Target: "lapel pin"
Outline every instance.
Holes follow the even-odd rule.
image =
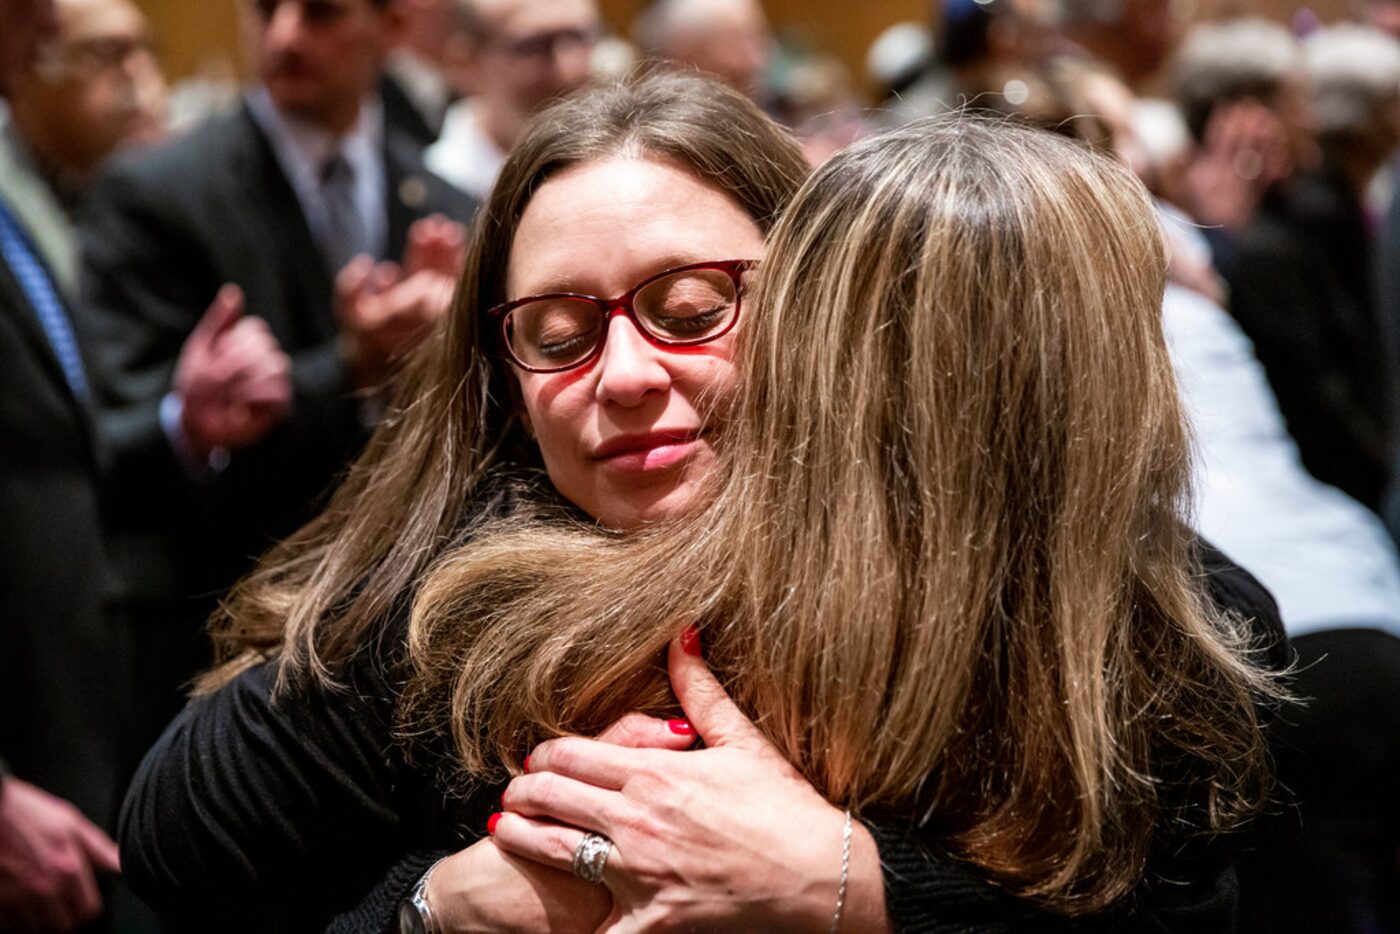
[[[427,186],[421,178],[416,176],[408,176],[401,181],[398,188],[399,199],[404,206],[411,209],[417,209],[423,207],[427,199]]]

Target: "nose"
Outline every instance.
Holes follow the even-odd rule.
[[[629,319],[622,315],[616,315],[610,319],[609,330],[598,364],[595,394],[598,403],[634,407],[642,403],[649,394],[667,392],[673,380],[663,358],[666,352],[648,342]]]
[[[562,41],[554,43],[550,55],[550,65],[557,82],[564,91],[573,90],[587,79],[591,73],[593,47],[591,43],[580,41]]]

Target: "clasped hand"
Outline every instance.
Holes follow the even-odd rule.
[[[824,931],[830,928],[840,880],[844,813],[820,797],[734,704],[698,655],[687,652],[679,639],[670,647],[668,660],[673,688],[688,719],[668,722],[632,715],[595,740],[572,736],[542,743],[527,759],[527,773],[512,780],[503,797],[501,816],[492,819],[493,836],[444,862],[431,878],[429,897],[446,930],[558,930],[745,929]],[[878,931],[885,927],[882,883],[874,840],[858,823],[853,841],[845,928]],[[573,855],[585,832],[600,833],[613,842],[599,886],[582,883],[571,874]],[[689,748],[698,735],[705,748]]]
[[[387,377],[395,365],[417,346],[449,309],[464,258],[466,234],[462,226],[437,215],[416,222],[410,230],[402,264],[387,262],[376,263],[368,256],[358,257],[341,270],[336,280],[336,310],[346,347],[346,353],[359,387],[374,388]]]

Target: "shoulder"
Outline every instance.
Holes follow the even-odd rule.
[[[1255,576],[1209,542],[1199,538],[1198,552],[1206,589],[1212,601],[1218,608],[1237,615],[1248,623],[1254,644],[1262,650],[1268,667],[1274,670],[1284,670],[1291,662],[1291,654],[1278,606],[1272,594]]]
[[[232,162],[256,151],[263,139],[245,109],[215,115],[171,140],[152,148],[128,151],[115,156],[104,173],[104,179],[116,178],[135,184],[144,184],[167,191],[174,191],[178,187],[170,183],[174,178],[183,183],[204,178],[215,178]]]
[[[175,218],[187,217],[187,224],[198,228],[219,222],[210,216],[214,205],[231,180],[247,178],[256,168],[267,146],[249,116],[242,110],[212,117],[178,137],[156,147],[122,153],[111,159],[85,198],[79,218],[87,225],[120,217],[144,218],[160,227],[160,219],[173,223]]]

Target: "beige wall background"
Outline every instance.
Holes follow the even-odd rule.
[[[774,27],[835,54],[847,65],[857,82],[862,80],[864,55],[871,42],[885,27],[904,20],[924,21],[930,9],[927,0],[763,0]],[[238,64],[242,59],[238,7],[247,0],[136,0],[152,22],[161,59],[172,80],[188,76],[211,60]],[[1264,15],[1287,23],[1300,7],[1296,0],[1176,0],[1195,4],[1193,15],[1199,19],[1238,13]],[[646,0],[599,0],[605,17],[617,32],[626,36],[633,17],[646,5]],[[1307,5],[1326,23],[1347,16],[1349,0],[1317,0]]]

